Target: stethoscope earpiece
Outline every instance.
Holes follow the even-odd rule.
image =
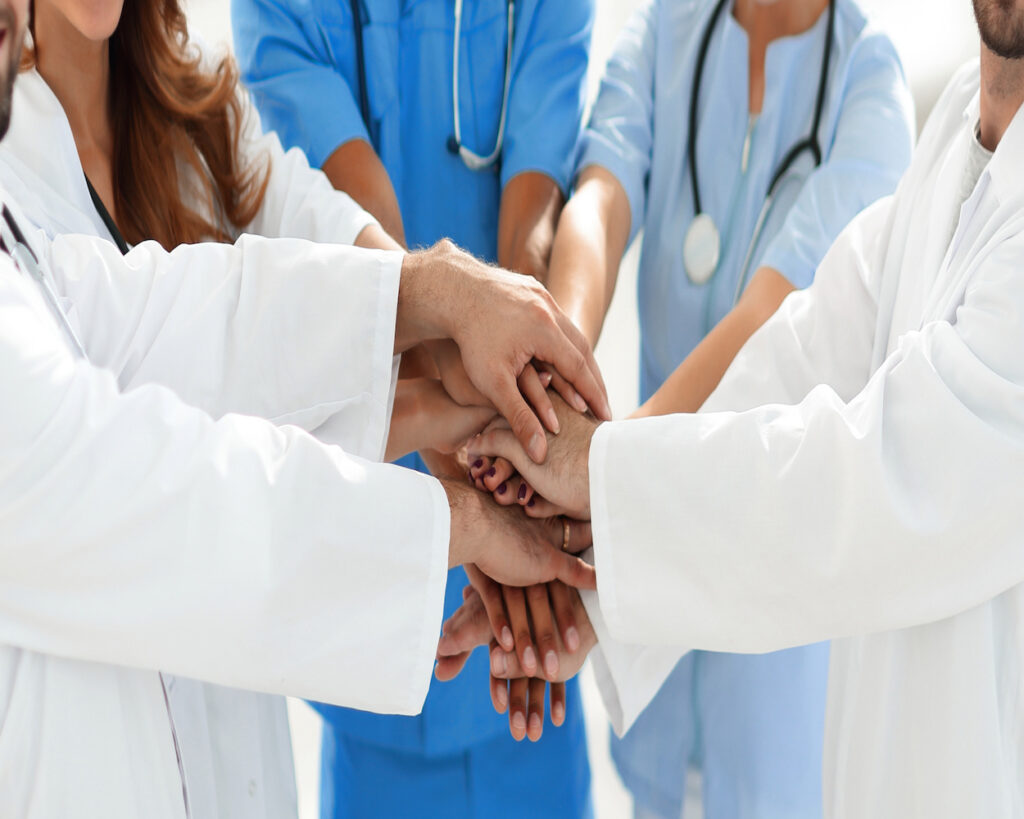
[[[460,146],[454,135],[450,135],[447,140],[446,145],[448,152],[453,155],[459,155],[460,151]]]

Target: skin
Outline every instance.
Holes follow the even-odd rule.
[[[993,152],[1024,102],[1024,0],[975,0],[974,5],[982,40],[980,59],[980,142],[986,148]],[[575,435],[562,434],[552,447],[549,456],[550,471],[534,469],[508,439],[507,431],[495,428],[474,441],[470,448],[474,457],[501,456],[511,461],[537,487],[550,494],[551,506],[546,513],[557,513],[561,508],[582,513],[590,509],[588,464],[590,445],[596,426],[585,418],[562,417],[563,428],[575,424]],[[492,643],[491,677],[522,678],[538,673],[525,667],[520,652],[507,650],[493,641],[498,614],[491,596],[476,594],[446,623],[444,636],[439,646],[438,674],[445,677],[458,673],[460,657],[474,646]],[[560,677],[577,669],[582,662],[575,652],[560,653]],[[590,624],[581,605],[573,611],[573,624],[585,635]],[[656,395],[645,407],[657,410]],[[587,637],[583,642],[582,655],[590,650]],[[531,635],[531,639],[540,640],[542,635]]]

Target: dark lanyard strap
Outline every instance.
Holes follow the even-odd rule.
[[[95,208],[108,230],[115,244],[123,255],[127,254],[130,248],[103,202],[86,175],[86,182],[91,199]]]
[[[33,260],[38,264],[38,258],[14,218],[6,204],[4,204],[2,210],[2,217],[13,235],[17,243],[24,246]],[[0,248],[7,254],[12,256],[13,248],[8,248],[0,236]]]

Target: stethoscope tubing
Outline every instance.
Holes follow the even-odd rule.
[[[502,99],[497,139],[493,150],[485,156],[481,156],[464,145],[462,141],[459,96],[461,29],[463,0],[455,0],[453,56],[452,61],[452,99],[454,135],[449,141],[450,149],[458,154],[466,167],[473,171],[480,171],[492,166],[498,161],[503,149],[510,91],[515,24],[515,0],[507,0],[507,38]],[[350,0],[356,55],[360,114],[366,127],[370,128],[370,113],[361,10],[359,0]]]

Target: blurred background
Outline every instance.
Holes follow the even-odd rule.
[[[887,32],[899,51],[915,98],[918,128],[922,127],[941,90],[956,67],[977,56],[978,42],[970,0],[859,0],[875,26]],[[596,354],[609,389],[615,417],[626,415],[637,405],[639,332],[636,305],[636,267],[641,236],[624,259],[619,283]],[[593,778],[594,800],[597,819],[622,819],[632,816],[631,800],[620,782],[608,754],[608,727],[596,688],[588,670],[584,672],[583,691]],[[292,700],[289,704],[299,797],[300,819],[318,819],[320,718],[302,702]],[[597,12],[593,37],[590,87],[592,97],[619,29],[640,0],[595,0]],[[229,0],[184,0],[192,28],[209,43],[231,45]],[[699,781],[694,782],[686,809],[686,819],[700,819]]]

